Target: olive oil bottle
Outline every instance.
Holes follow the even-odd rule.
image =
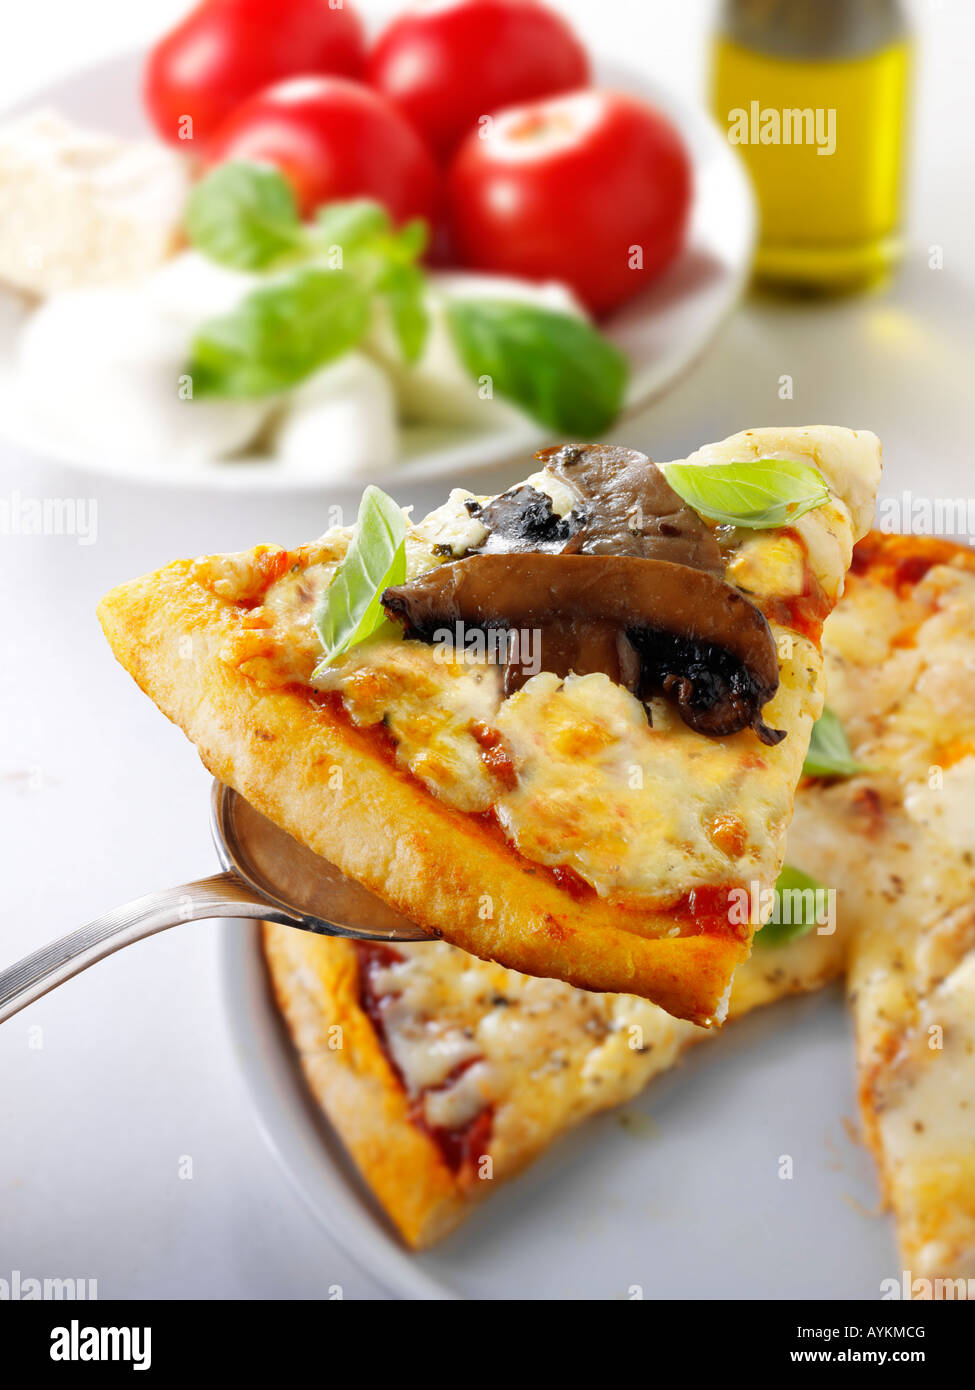
[[[825,291],[859,288],[882,276],[898,260],[901,244],[901,212],[911,42],[898,0],[725,0],[713,54],[712,106],[717,119],[743,157],[753,179],[760,208],[761,230],[755,270],[757,279],[783,286]]]

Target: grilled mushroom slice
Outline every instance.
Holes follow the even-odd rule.
[[[562,481],[576,500],[568,515],[561,518],[554,514],[549,496],[524,484],[484,504],[468,503],[469,510],[490,532],[486,540],[468,554],[536,550],[594,555],[627,555],[664,560],[721,575],[724,565],[714,533],[669,485],[662,470],[642,452],[611,445],[569,445],[540,452],[535,457]]]
[[[684,722],[699,732],[721,737],[751,726],[765,744],[778,743],[785,733],[767,728],[760,711],[778,687],[778,660],[774,641],[765,616],[736,589],[712,572],[662,560],[635,556],[518,552],[476,555],[437,568],[404,585],[387,588],[381,599],[389,616],[403,623],[406,636],[430,642],[443,633],[451,641],[459,623],[468,632],[536,630],[540,635],[541,669],[561,675],[603,672],[644,700],[659,691],[675,701]],[[510,695],[530,677],[519,655],[510,656],[505,676],[505,692]]]

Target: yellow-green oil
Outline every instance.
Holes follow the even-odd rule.
[[[744,48],[728,38],[718,38],[714,49],[712,96],[714,114],[746,162],[756,189],[762,227],[754,272],[760,281],[824,291],[859,288],[883,276],[899,256],[910,42],[906,37],[866,54],[828,60],[785,57]],[[803,143],[784,143],[785,128],[800,129],[799,116],[784,118],[782,113],[812,112],[819,127],[802,120]],[[828,128],[832,119],[835,148],[829,153]],[[747,143],[741,138],[747,112]]]

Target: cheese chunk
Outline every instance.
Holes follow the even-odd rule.
[[[19,290],[42,297],[60,290],[134,281],[161,263],[177,246],[188,183],[187,166],[179,156],[161,145],[133,142],[78,128],[51,111],[41,110],[0,127],[0,280]]]

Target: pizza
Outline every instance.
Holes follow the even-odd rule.
[[[975,1246],[975,894],[975,684],[975,555],[952,543],[872,534],[858,547],[844,597],[822,634],[831,710],[846,732],[851,760],[834,776],[804,776],[789,837],[788,862],[837,892],[836,922],[755,949],[733,982],[730,1016],[824,984],[847,971],[857,1031],[864,1127],[896,1218],[904,1262],[922,1294],[937,1295],[937,1281],[971,1277]],[[709,1033],[639,998],[579,990],[557,980],[532,979],[439,942],[386,947],[314,937],[267,923],[263,940],[271,981],[311,1089],[394,1224],[411,1246],[423,1247],[444,1236],[509,1177],[594,1112],[625,1102]]]
[[[695,1043],[718,1036],[635,996],[592,993],[553,979],[532,977],[475,957],[443,941],[388,946],[312,935],[265,923],[264,947],[277,1000],[288,1025],[308,1084],[388,1216],[411,1247],[426,1248],[454,1228],[485,1198],[587,1117],[632,1098]],[[811,933],[791,945],[756,953],[741,969],[731,995],[731,1018],[795,992],[817,988],[843,971],[842,936]]]
[[[829,701],[845,725],[855,757],[869,770],[819,793],[823,816],[860,843],[859,869],[846,889],[857,925],[849,960],[848,985],[856,1026],[864,1129],[878,1161],[884,1192],[896,1216],[903,1262],[917,1296],[937,1296],[934,1280],[975,1278],[975,555],[965,548],[935,539],[876,537],[860,546],[847,599],[830,621]],[[819,870],[828,880],[834,862],[825,854]]]
[[[759,937],[731,992],[731,1018],[791,994],[817,988],[847,971],[857,1030],[864,1122],[897,1223],[904,1263],[924,1293],[941,1281],[971,1276],[975,1237],[975,845],[975,556],[949,543],[872,535],[858,547],[844,598],[824,629],[830,708],[849,740],[847,765],[802,780],[788,841],[787,862],[837,893],[836,917],[790,939]],[[435,1242],[528,1162],[592,1113],[627,1101],[709,1033],[637,997],[591,993],[478,960],[444,942],[386,947],[316,937],[267,924],[263,940],[271,981],[310,1087],[401,1235],[414,1248]]]
[[[509,968],[595,990],[637,994],[704,1026],[725,1016],[730,980],[771,900],[809,733],[822,705],[821,627],[842,586],[854,542],[869,525],[879,473],[879,442],[867,432],[821,428],[748,431],[668,466],[616,446],[572,446],[544,452],[526,481],[491,499],[455,489],[445,504],[415,524],[388,498],[384,524],[401,530],[399,582],[371,578],[368,636],[329,652],[322,626],[366,574],[363,520],[291,551],[265,545],[243,554],[178,562],[110,592],[98,611],[114,653],[158,706],[194,740],[207,767],[281,827],[439,938]],[[752,496],[815,482],[816,496],[802,505],[780,500],[778,519],[728,511],[728,488],[740,502],[744,478]],[[684,499],[722,484],[719,509]]]

